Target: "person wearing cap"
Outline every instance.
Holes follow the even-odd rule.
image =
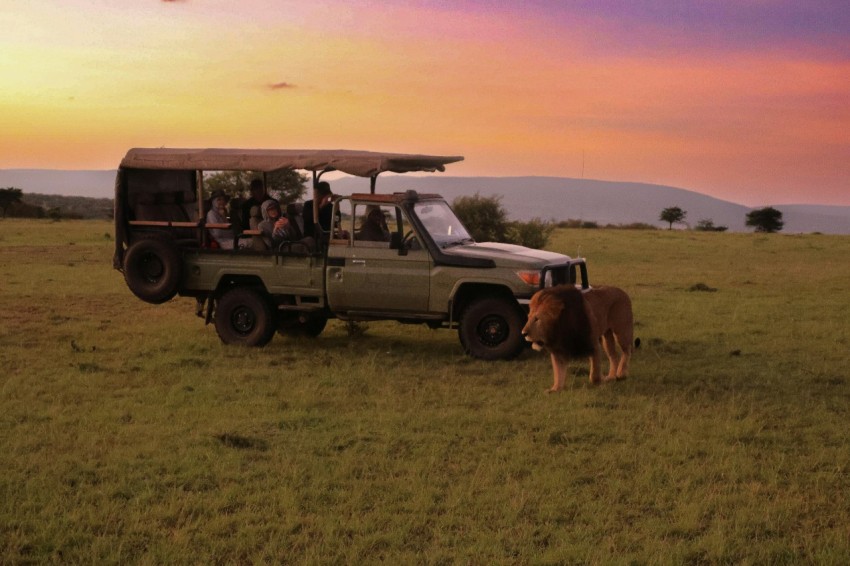
[[[223,190],[217,190],[212,193],[210,200],[210,209],[206,217],[206,224],[230,224],[227,215],[227,205],[229,198]],[[233,249],[234,245],[235,234],[232,229],[214,228],[209,228],[208,232],[219,248],[229,250]]]

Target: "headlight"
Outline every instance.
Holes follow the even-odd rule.
[[[540,283],[540,271],[518,271],[517,274],[521,280],[530,286],[539,287]]]

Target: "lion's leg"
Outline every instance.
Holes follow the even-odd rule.
[[[590,383],[597,384],[602,381],[601,374],[601,369],[600,367],[601,363],[600,348],[598,343],[595,344],[593,353],[590,357]]]
[[[618,364],[616,344],[613,331],[609,328],[604,334],[602,338],[602,343],[607,356],[608,357],[609,367],[608,373],[604,380],[605,381],[615,380],[618,375]]]
[[[622,356],[618,366],[616,375],[617,379],[624,379],[628,376],[630,359],[633,349],[633,345],[631,335],[631,333],[625,333],[629,336],[618,335],[617,338],[619,344],[622,351]]]
[[[553,354],[550,354],[553,370],[553,385],[547,392],[556,392],[563,389],[566,377],[567,365],[566,360],[561,360]]]

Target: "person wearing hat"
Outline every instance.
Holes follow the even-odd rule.
[[[227,213],[227,205],[229,198],[223,190],[217,190],[212,193],[210,200],[210,209],[206,217],[206,224],[229,224]],[[217,243],[218,247],[222,249],[232,250],[234,246],[235,233],[232,229],[214,228],[210,228],[208,231],[213,240]]]

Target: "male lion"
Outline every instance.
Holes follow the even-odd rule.
[[[597,383],[627,378],[630,357],[639,340],[633,344],[633,316],[630,298],[622,289],[610,286],[595,287],[583,292],[572,285],[560,285],[539,290],[531,299],[528,321],[521,333],[535,350],[549,350],[553,368],[554,382],[549,392],[560,391],[564,386],[569,358],[590,357],[590,383]],[[609,373],[602,379],[600,365],[600,340],[609,360]],[[616,344],[620,345],[623,354],[618,361]]]

